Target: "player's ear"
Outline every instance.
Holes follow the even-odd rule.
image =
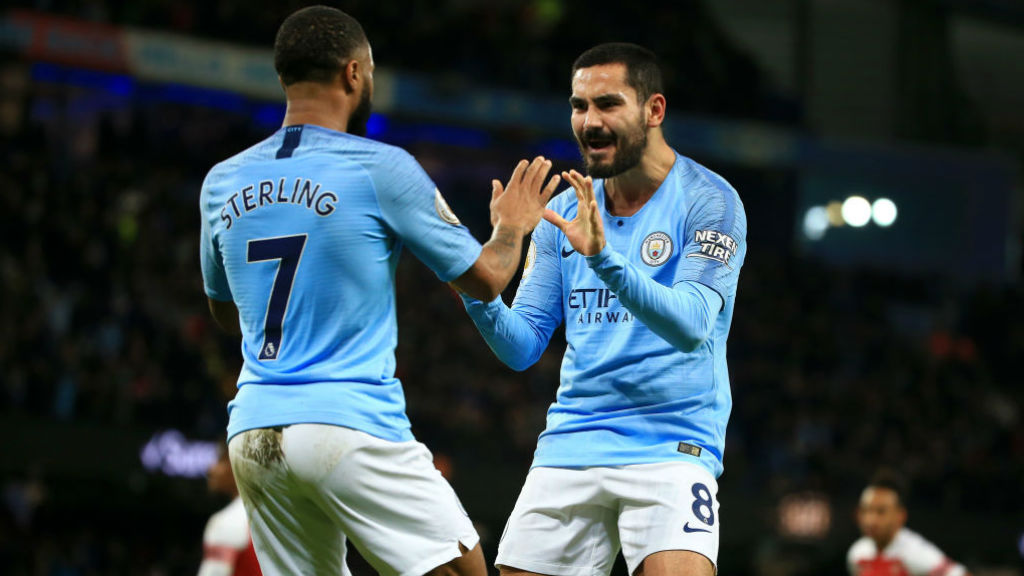
[[[666,101],[664,95],[659,93],[655,93],[650,96],[645,104],[647,115],[647,127],[654,127],[660,126],[664,121],[666,110]]]
[[[358,59],[353,58],[345,65],[341,72],[341,78],[342,84],[347,92],[351,93],[356,91],[361,80],[361,69]]]

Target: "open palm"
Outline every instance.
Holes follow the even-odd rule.
[[[592,177],[585,177],[575,170],[561,173],[563,180],[568,181],[573,187],[577,197],[577,215],[572,221],[568,221],[560,215],[549,209],[544,212],[544,219],[558,227],[565,235],[575,250],[586,257],[599,253],[605,245],[605,240],[602,217],[594,194]]]

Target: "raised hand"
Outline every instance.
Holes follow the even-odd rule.
[[[560,182],[560,177],[556,175],[544,184],[552,165],[551,161],[539,156],[532,161],[521,160],[517,165],[507,185],[503,186],[499,180],[492,180],[492,195],[490,205],[490,213],[491,223],[494,228],[508,228],[520,237],[530,233],[536,227],[544,213],[545,207]]]
[[[543,218],[558,227],[565,235],[575,250],[582,255],[589,256],[599,253],[606,243],[604,233],[602,217],[594,194],[592,177],[585,177],[575,170],[562,173],[562,177],[572,185],[577,197],[577,215],[572,221],[568,221],[552,210],[545,210]]]

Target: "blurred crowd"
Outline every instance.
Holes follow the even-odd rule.
[[[735,47],[701,0],[676,0],[653,11],[645,3],[624,3],[611,10],[602,10],[583,0],[419,0],[395,3],[370,0],[350,0],[330,4],[349,12],[361,22],[373,46],[378,66],[446,76],[454,87],[468,82],[526,90],[562,93],[567,89],[570,66],[582,47],[602,41],[632,41],[648,46],[665,61],[666,92],[676,110],[789,123],[798,121],[800,112],[792,99],[774,90],[750,55]],[[95,22],[159,30],[270,49],[279,23],[294,10],[310,3],[296,0],[268,3],[258,6],[238,0],[191,2],[100,0],[53,2],[46,0],[14,0],[7,4]],[[673,34],[649,34],[652,20]]]
[[[4,286],[0,309],[0,415],[113,427],[176,428],[193,437],[217,439],[223,432],[239,361],[238,342],[217,332],[207,312],[198,263],[198,192],[207,168],[270,133],[244,116],[201,107],[166,103],[103,106],[88,89],[34,83],[4,96],[17,113],[0,115],[0,231],[0,282]],[[788,493],[810,489],[850,503],[866,478],[881,464],[896,466],[908,475],[913,487],[911,507],[1020,517],[1024,460],[1024,399],[1015,374],[1024,345],[1024,304],[1019,286],[970,286],[876,270],[844,270],[798,257],[785,245],[752,246],[741,279],[729,349],[734,408],[728,431],[721,499],[742,493],[768,504]],[[537,367],[514,374],[495,360],[463,313],[458,297],[409,255],[400,265],[398,375],[404,381],[414,432],[454,470],[492,467],[494,475],[524,472],[555,390],[563,344],[556,338]],[[21,485],[0,477],[6,487],[0,534],[0,563],[12,574],[187,573],[198,553],[199,533],[177,533],[164,526],[160,548],[141,534],[99,524],[99,532],[20,521],[8,492]],[[374,27],[410,25],[408,35],[395,35],[379,49],[411,67],[449,68],[448,52],[500,54],[498,48],[474,49],[476,35],[446,34],[439,27],[482,29],[489,42],[532,42],[503,30],[529,30],[535,34],[568,35],[575,2],[496,3],[497,11],[446,21],[448,1],[437,5],[435,20],[403,24],[404,9],[381,2],[354,2],[372,36]],[[213,2],[181,9],[175,2],[79,2],[72,13],[124,24],[161,25],[265,44],[277,23],[276,11],[247,10],[241,2]],[[479,239],[488,233],[482,178],[475,187],[446,172],[464,156],[482,152],[430,146],[412,149],[456,206],[475,206],[463,218]],[[523,61],[498,64],[505,82],[529,82],[530,56]],[[501,11],[512,11],[536,25],[510,24]],[[425,39],[443,37],[467,45],[435,47]],[[485,158],[502,173],[516,158]],[[564,82],[562,68],[540,72]],[[758,188],[739,189],[741,197],[757,197]],[[489,64],[468,73],[494,74]],[[729,166],[715,167],[729,179]],[[501,524],[484,527],[500,534]],[[489,511],[502,519],[508,510]]]

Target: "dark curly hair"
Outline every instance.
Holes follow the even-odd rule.
[[[637,92],[639,102],[644,102],[652,95],[658,93],[664,93],[662,73],[656,55],[646,48],[632,43],[604,43],[589,49],[581,54],[574,63],[572,69],[573,76],[580,69],[599,65],[619,63],[624,64],[627,70],[627,84]]]
[[[909,491],[906,479],[898,471],[888,468],[881,468],[873,474],[868,483],[867,487],[874,488],[883,488],[893,491],[896,495],[901,506],[905,506]]]
[[[274,67],[286,87],[297,82],[330,82],[334,77],[355,55],[357,51],[369,43],[359,21],[340,10],[325,6],[311,6],[299,10],[287,17],[278,29],[274,46]]]

